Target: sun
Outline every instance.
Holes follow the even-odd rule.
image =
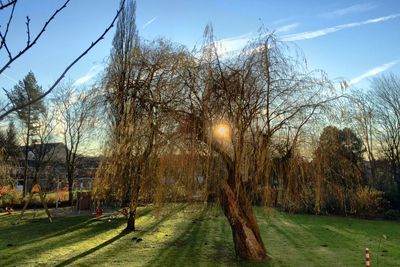
[[[214,127],[214,134],[217,138],[221,139],[225,139],[229,138],[230,134],[229,127],[227,124],[221,123]]]
[[[224,127],[220,127],[218,130],[220,135],[225,135],[227,131],[228,130]]]

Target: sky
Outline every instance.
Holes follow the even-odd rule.
[[[370,78],[386,72],[400,73],[400,0],[363,1],[339,0],[335,1],[321,0],[215,0],[137,0],[137,27],[141,37],[147,39],[166,37],[174,42],[184,44],[190,48],[201,43],[204,27],[211,22],[215,35],[225,49],[229,51],[239,49],[248,41],[255,36],[262,25],[275,33],[280,40],[294,45],[302,50],[310,69],[323,69],[335,83],[346,79],[352,87],[368,88]],[[53,83],[69,63],[73,60],[97,38],[111,22],[118,8],[119,0],[71,0],[68,6],[55,18],[37,44],[0,76],[0,87],[9,90],[32,69],[40,85],[45,89]],[[14,53],[23,48],[26,43],[26,15],[31,19],[31,36],[35,35],[55,10],[63,4],[64,0],[19,0],[15,12],[8,37],[8,45]],[[103,70],[110,53],[114,29],[67,74],[66,80],[82,86],[89,86],[94,83]],[[10,10],[0,11],[0,23],[3,29]],[[0,66],[7,58],[3,50],[0,54]]]

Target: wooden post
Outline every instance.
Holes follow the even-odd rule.
[[[21,220],[26,209],[29,203],[30,203],[33,196],[33,193],[31,192],[28,199],[25,203],[22,212],[21,210],[20,219]]]
[[[366,259],[366,267],[370,267],[370,260],[369,249],[367,248],[365,249]]]
[[[38,193],[41,200],[43,206],[50,222],[52,222],[52,219],[48,209],[46,201],[40,186],[41,185],[37,184],[32,187],[28,200],[25,203],[22,211],[21,212],[19,220],[21,220],[25,211],[27,208],[32,199],[33,195],[36,193]]]
[[[52,222],[52,219],[48,209],[47,203],[46,203],[44,195],[42,191],[41,190],[38,192],[43,206],[44,206],[45,210],[46,213],[50,222]]]

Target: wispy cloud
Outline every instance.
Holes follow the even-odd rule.
[[[237,36],[229,38],[222,39],[217,41],[216,44],[218,52],[223,53],[227,53],[236,51],[240,50],[251,40],[258,37],[258,35],[254,33],[250,32],[248,33]],[[288,32],[296,28],[301,24],[298,23],[293,23],[285,25],[278,27],[275,31],[275,33],[281,33]]]
[[[299,23],[291,23],[293,24],[284,25],[279,27],[274,31],[277,33],[289,32],[290,31],[298,27],[299,25]]]
[[[316,38],[322,36],[342,30],[361,26],[371,24],[383,22],[390,20],[396,19],[400,17],[400,13],[371,19],[359,22],[344,24],[339,25],[318,30],[314,31],[310,31],[291,34],[287,34],[281,35],[281,41],[296,41]],[[216,42],[217,49],[219,53],[223,54],[227,54],[240,50],[253,38],[257,36],[252,33],[245,34],[229,38],[222,39]],[[276,33],[283,32],[287,32],[298,27],[300,23],[294,23],[286,25],[277,28]]]
[[[354,85],[367,78],[374,76],[387,70],[395,65],[399,63],[399,60],[395,60],[376,67],[369,70],[361,75],[358,76],[352,79],[348,82],[348,86]]]
[[[159,16],[156,16],[154,17],[145,23],[142,27],[142,29],[144,29],[155,21],[158,17]]]
[[[90,68],[90,69],[86,74],[75,81],[73,85],[75,86],[79,86],[84,84],[96,77],[100,72],[104,70],[105,65],[102,63],[98,64],[96,64]]]
[[[339,9],[329,12],[321,14],[320,16],[326,18],[334,18],[344,16],[346,15],[360,13],[369,11],[374,9],[378,7],[379,6],[375,3],[361,3],[363,4],[358,4]]]
[[[344,24],[326,28],[314,31],[310,31],[292,34],[282,36],[282,40],[285,41],[295,41],[302,40],[311,39],[322,36],[339,31],[350,28],[371,24],[382,22],[398,18],[400,17],[400,14],[392,14],[392,15],[380,17],[363,21],[359,22]]]
[[[235,37],[218,40],[216,43],[217,51],[222,54],[224,54],[236,51],[241,49],[248,43],[250,39],[254,37],[252,33],[249,33],[241,35]]]
[[[274,27],[278,26],[279,25],[290,23],[292,21],[301,18],[298,16],[294,16],[290,17],[286,17],[279,19],[275,20],[268,24]]]

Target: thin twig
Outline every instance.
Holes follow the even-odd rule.
[[[94,42],[92,42],[90,46],[82,53],[69,65],[66,68],[59,77],[48,90],[38,97],[30,101],[19,106],[15,106],[9,110],[4,113],[0,115],[0,121],[2,120],[8,115],[13,112],[24,108],[38,101],[39,101],[48,95],[59,83],[64,77],[69,70],[83,57],[99,42],[101,41],[108,32],[114,25],[115,22],[119,16],[124,7],[125,0],[123,0],[120,7],[117,12],[111,23],[106,29],[100,37]]]
[[[4,9],[11,5],[16,5],[14,4],[18,1],[17,0],[13,0],[11,1],[7,1],[9,2],[5,4],[1,3],[0,4],[0,10]]]
[[[16,4],[16,0],[13,4],[12,2],[13,5],[12,10],[9,17],[6,27],[6,29],[3,36],[1,37],[2,41],[1,39],[0,49],[4,46],[6,46],[6,39],[9,29],[9,27],[11,23],[13,16]]]
[[[2,45],[4,45],[5,50],[6,49],[8,56],[11,61],[12,57],[10,50],[9,50],[7,45],[5,41]],[[2,40],[6,40],[5,39],[1,32],[0,33],[0,37]]]
[[[22,50],[8,61],[0,70],[0,74],[12,64],[10,63],[12,63],[21,56],[34,45],[45,31],[47,27],[50,23],[60,11],[64,9],[70,1],[71,0],[67,0],[64,4],[63,6],[62,6],[54,12],[52,16],[48,19],[44,25],[41,30],[31,43],[28,45]]]
[[[30,19],[28,15],[26,18],[27,35],[27,46],[29,46],[30,42]]]

